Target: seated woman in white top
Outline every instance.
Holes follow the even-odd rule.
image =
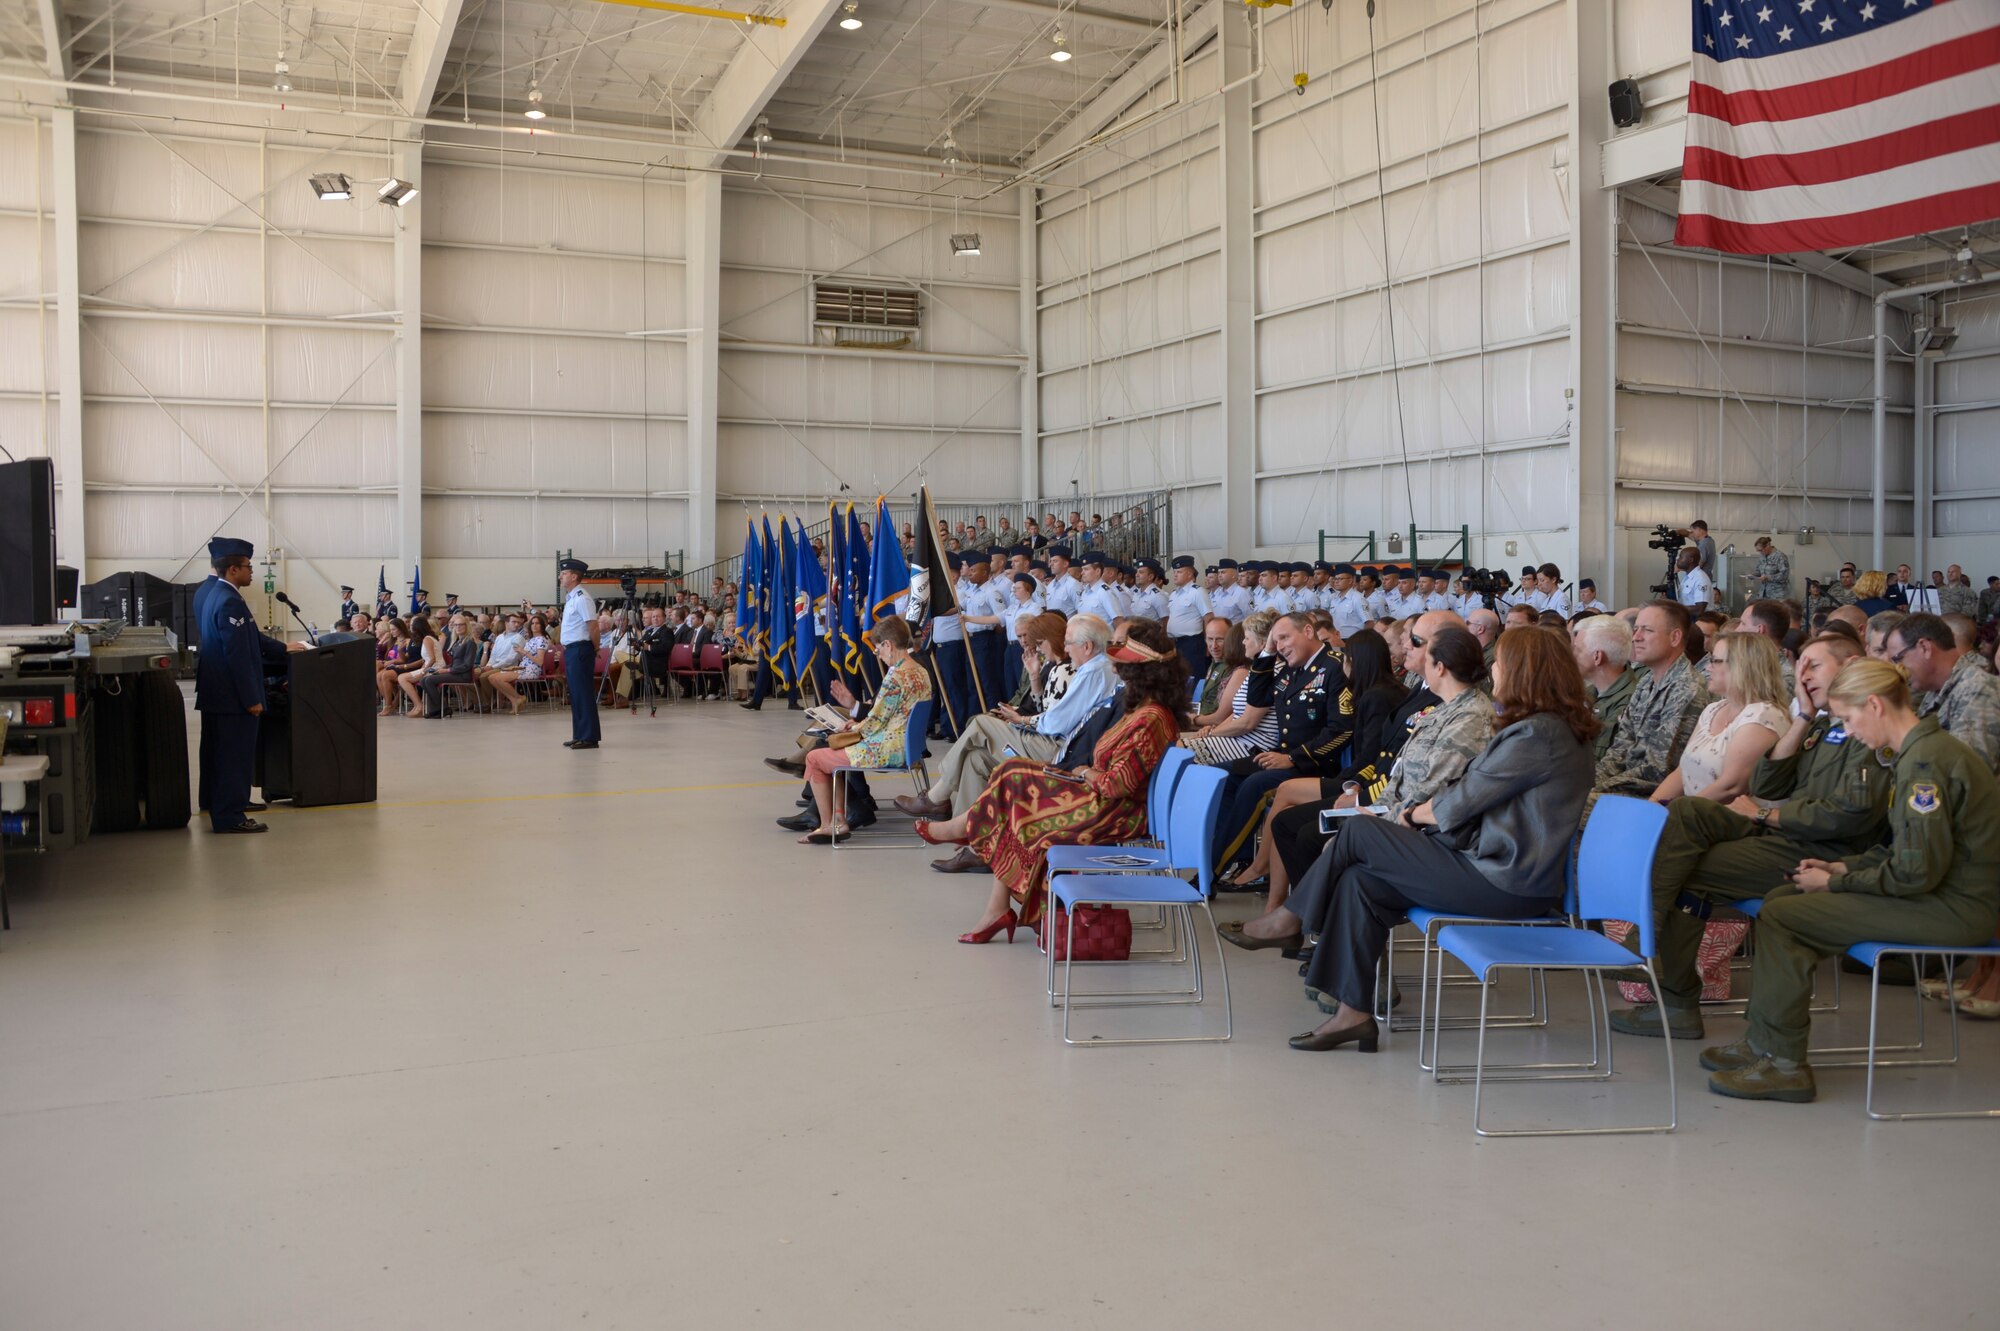
[[[1709,688],[1718,699],[1702,711],[1678,764],[1650,797],[1663,804],[1686,794],[1725,803],[1747,792],[1752,771],[1791,724],[1780,655],[1771,640],[1758,634],[1735,632],[1718,635],[1708,658]]]

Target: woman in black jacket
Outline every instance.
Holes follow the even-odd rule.
[[[1504,919],[1547,915],[1563,898],[1567,853],[1594,779],[1593,738],[1599,728],[1579,671],[1564,639],[1538,627],[1503,632],[1491,670],[1500,728],[1487,748],[1446,792],[1407,811],[1400,820],[1354,818],[1328,850],[1330,878],[1336,884],[1329,924],[1312,957],[1306,983],[1338,999],[1337,1009],[1319,1028],[1291,1040],[1293,1048],[1318,1052],[1354,1042],[1366,1053],[1376,1050],[1379,1032],[1371,1011],[1377,966],[1391,931],[1413,906]]]

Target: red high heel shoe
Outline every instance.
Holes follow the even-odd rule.
[[[1002,928],[1006,928],[1008,944],[1013,942],[1014,934],[1019,925],[1018,915],[1010,908],[998,919],[981,930],[961,935],[958,940],[962,944],[988,944]]]

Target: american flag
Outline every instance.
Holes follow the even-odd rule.
[[[1693,0],[1693,54],[1677,243],[1731,252],[1769,254],[1854,247],[2000,217],[2000,0]]]

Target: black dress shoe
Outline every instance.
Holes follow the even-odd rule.
[[[815,810],[810,810],[799,814],[774,820],[778,826],[789,831],[801,833],[815,831],[820,824]]]
[[[268,830],[267,825],[256,820],[247,818],[241,823],[233,826],[213,829],[219,834],[247,834],[262,833]]]
[[[1240,926],[1235,928],[1224,927],[1218,932],[1223,940],[1249,951],[1294,948],[1302,942],[1302,935],[1295,934],[1279,939],[1265,939],[1247,935]]]
[[[576,750],[595,749],[599,746],[599,742],[594,740],[585,740],[570,743],[569,747]]]
[[[263,802],[252,802],[244,806],[246,812],[261,812],[268,810],[268,804]]]
[[[744,710],[757,711],[761,709],[761,703],[749,702],[739,704]]]
[[[1367,1021],[1339,1032],[1325,1035],[1309,1032],[1289,1038],[1289,1046],[1296,1050],[1311,1052],[1329,1051],[1351,1043],[1355,1044],[1360,1052],[1377,1053],[1379,1041],[1379,1027],[1372,1018]]]
[[[873,809],[849,809],[846,821],[849,829],[859,829],[869,827],[877,822],[877,815]]]
[[[762,760],[766,766],[781,773],[796,777],[805,775],[805,763],[801,760],[797,760],[781,758],[766,758]]]

